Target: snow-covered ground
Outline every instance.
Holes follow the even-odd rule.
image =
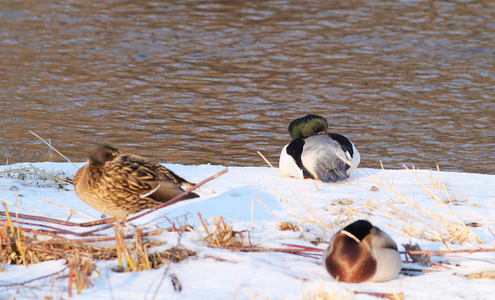
[[[365,218],[391,235],[403,252],[403,244],[416,243],[424,250],[494,249],[495,245],[495,175],[442,172],[435,170],[395,170],[361,169],[353,172],[347,183],[329,184],[307,180],[302,181],[282,176],[277,169],[258,167],[229,167],[227,173],[199,188],[200,198],[175,204],[133,221],[124,230],[131,231],[137,226],[145,224],[149,230],[159,227],[168,228],[172,220],[176,225],[191,224],[195,230],[183,234],[165,231],[152,239],[168,242],[160,248],[172,248],[179,243],[184,248],[196,252],[195,256],[148,271],[119,273],[112,271],[118,260],[96,261],[96,271],[90,277],[93,287],[83,289],[80,295],[73,291],[73,299],[297,299],[313,297],[322,292],[344,299],[377,299],[372,293],[403,295],[405,299],[493,299],[495,292],[495,279],[468,278],[468,274],[495,273],[495,252],[452,253],[431,256],[432,263],[440,268],[424,267],[416,263],[404,263],[402,273],[390,282],[376,283],[348,284],[334,281],[322,266],[319,258],[273,251],[242,252],[210,247],[204,239],[207,235],[197,212],[212,226],[215,217],[222,217],[238,231],[242,231],[246,245],[268,248],[288,248],[287,243],[325,249],[333,233],[352,221]],[[10,212],[14,213],[18,202],[18,212],[32,215],[37,214],[65,221],[70,214],[70,209],[77,212],[70,217],[70,222],[85,222],[101,218],[100,214],[78,199],[71,185],[67,185],[62,189],[36,176],[20,177],[15,171],[8,175],[4,172],[0,177],[0,199],[6,201]],[[64,269],[66,260],[56,260],[30,265],[3,265],[4,272],[0,272],[0,299],[40,299],[50,295],[53,299],[68,298],[68,279],[58,279],[53,276],[37,279]],[[166,164],[164,165],[192,182],[198,182],[226,168],[208,165],[192,166]],[[23,166],[36,168],[73,177],[78,168],[71,163],[27,163],[0,167],[0,172],[10,169],[15,170]],[[279,230],[281,222],[291,222],[298,230]],[[181,291],[175,291],[170,279],[173,273],[182,287]],[[72,228],[73,231],[87,231],[88,228]],[[426,272],[412,272],[411,269],[426,269]],[[38,279],[20,286],[15,284]]]

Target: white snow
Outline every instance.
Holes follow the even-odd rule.
[[[294,244],[325,249],[333,233],[352,221],[365,218],[391,235],[403,252],[402,243],[416,243],[424,250],[494,249],[495,245],[495,175],[445,172],[434,170],[394,170],[362,169],[353,172],[347,182],[331,184],[285,177],[277,169],[258,167],[229,167],[227,173],[199,188],[200,198],[177,203],[131,222],[125,229],[131,232],[135,226],[142,225],[149,229],[170,227],[172,220],[176,225],[191,224],[195,230],[181,234],[166,231],[152,239],[167,241],[164,250],[179,244],[198,254],[176,263],[166,264],[156,270],[121,273],[111,271],[118,261],[96,261],[96,271],[91,277],[92,287],[83,290],[79,296],[73,289],[73,299],[298,299],[321,290],[353,299],[379,299],[367,293],[403,293],[405,299],[492,299],[495,294],[495,281],[491,279],[471,279],[463,275],[484,272],[495,272],[495,252],[454,253],[432,256],[432,262],[445,267],[422,273],[402,273],[393,280],[382,283],[349,284],[334,281],[322,266],[319,259],[298,255],[278,252],[238,252],[210,247],[202,240],[206,235],[197,213],[212,224],[212,217],[222,217],[237,230],[244,230],[243,237],[253,246],[272,248],[287,248],[286,244]],[[78,212],[70,218],[70,222],[85,222],[100,218],[101,214],[79,200],[71,185],[66,185],[61,190],[36,176],[20,179],[14,171],[11,175],[0,175],[0,199],[8,202],[9,211],[67,220],[71,209]],[[15,285],[59,271],[66,267],[65,259],[30,265],[2,265],[5,271],[0,273],[0,299],[39,299],[49,295],[55,299],[68,298],[68,279],[56,279],[52,276],[30,282],[22,286]],[[206,165],[194,166],[163,164],[191,182],[199,182],[226,167]],[[73,177],[78,168],[70,163],[47,163],[19,164],[0,167],[0,171],[30,166]],[[458,243],[440,242],[448,237],[447,221],[455,225],[477,223],[478,227],[461,227],[468,232],[467,239]],[[280,231],[277,226],[283,221],[299,226],[302,231]],[[171,273],[177,276],[183,291],[174,291],[170,277]],[[421,269],[426,268],[414,263],[404,263],[403,268]],[[88,228],[63,227],[75,231],[87,231]],[[324,241],[316,246],[310,242],[318,238]]]

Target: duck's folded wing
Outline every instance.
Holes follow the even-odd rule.
[[[174,182],[168,180],[168,178],[163,178],[162,173],[157,173],[153,170],[143,168],[129,174],[128,180],[130,189],[139,194],[140,198],[150,198],[158,202],[166,202],[184,192],[181,187]],[[199,197],[196,194],[190,194],[183,199]]]
[[[347,164],[338,157],[339,155],[343,157],[345,155],[338,143],[330,139],[322,137],[316,137],[312,139],[307,139],[305,147],[302,156],[302,161],[304,166],[315,178],[325,182],[335,182],[344,180],[348,177],[346,172],[348,168]]]
[[[376,248],[386,248],[396,250],[398,249],[397,245],[393,239],[386,233],[380,229],[376,227],[374,227],[374,233],[372,234],[373,240],[373,247]]]
[[[141,199],[147,197],[155,192],[160,187],[159,178],[159,174],[151,170],[144,167],[140,167],[140,168],[128,173],[128,189],[140,195]]]
[[[334,140],[338,142],[345,155],[342,157],[349,161],[352,165],[353,166],[357,168],[360,162],[360,154],[354,145],[349,139],[342,135],[333,133],[329,133],[328,136],[332,138]],[[347,170],[348,175],[353,169],[351,168]]]

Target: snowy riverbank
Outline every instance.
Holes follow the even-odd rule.
[[[398,245],[400,251],[404,251],[402,244],[416,243],[424,250],[463,250],[495,247],[495,175],[442,172],[426,170],[391,170],[361,169],[353,172],[347,183],[325,184],[308,180],[302,181],[281,176],[277,169],[257,167],[229,167],[227,173],[201,187],[199,191],[200,198],[172,205],[134,221],[124,229],[132,232],[136,226],[143,225],[146,229],[167,228],[174,222],[176,226],[190,223],[195,229],[180,234],[166,231],[149,239],[168,242],[159,249],[170,249],[178,243],[184,248],[196,254],[176,263],[166,264],[155,270],[120,273],[112,271],[118,260],[94,261],[97,271],[89,277],[93,286],[83,290],[79,296],[74,290],[74,299],[172,299],[301,299],[324,291],[330,295],[336,293],[344,299],[376,299],[371,293],[402,294],[405,299],[488,299],[495,295],[495,252],[453,253],[431,256],[431,262],[440,268],[428,267],[426,272],[404,271],[392,281],[381,283],[347,284],[332,280],[317,258],[273,251],[241,252],[210,247],[205,238],[207,234],[198,214],[213,227],[215,217],[221,217],[237,231],[241,231],[243,244],[266,248],[287,248],[286,243],[325,249],[333,233],[353,220],[365,218],[391,235]],[[0,199],[5,201],[11,214],[15,216],[15,202],[19,205],[18,213],[43,216],[66,221],[72,211],[71,222],[81,223],[100,218],[100,214],[78,199],[71,185],[60,186],[44,176],[25,170],[36,169],[72,178],[78,169],[70,163],[28,163],[0,167]],[[0,299],[40,299],[46,296],[68,299],[68,278],[56,279],[60,274],[32,281],[21,286],[14,285],[57,272],[65,267],[65,260],[60,259],[31,265],[1,265],[5,270],[0,273]],[[191,166],[164,164],[169,168],[192,182],[198,182],[220,171],[226,167],[209,165]],[[169,278],[172,273],[183,288],[180,292],[175,290]],[[404,263],[403,269],[426,269],[416,263]],[[291,222],[295,230],[279,230],[281,222]],[[492,278],[474,278],[465,276],[479,273],[492,274]],[[87,231],[87,228],[69,228],[73,231]]]

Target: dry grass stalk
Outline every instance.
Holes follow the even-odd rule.
[[[125,270],[124,269],[122,261],[122,245],[121,240],[123,240],[122,235],[122,231],[119,223],[116,223],[114,227],[115,235],[116,249],[118,264],[118,268],[113,270],[118,271],[120,272]],[[127,248],[124,242],[124,248],[127,252]]]
[[[412,254],[418,254],[437,255],[451,254],[462,253],[467,253],[469,254],[481,252],[495,252],[495,248],[489,249],[484,248],[480,248],[478,249],[469,249],[449,250],[437,250],[433,251],[425,250],[412,250],[406,251],[403,253]]]
[[[67,221],[63,221],[56,219],[54,219],[47,217],[37,215],[37,216],[22,214],[18,213],[17,216],[19,218],[28,220],[39,221],[44,223],[48,223],[72,227],[76,227],[77,226],[82,227],[79,223],[75,223]],[[5,212],[0,212],[0,216],[5,216]],[[21,208],[23,207],[18,207]]]
[[[201,222],[207,234],[202,240],[213,246],[220,247],[238,246],[242,246],[246,244],[245,239],[243,235],[243,231],[233,231],[233,225],[224,222],[223,217],[217,218],[213,218],[213,224],[209,226],[205,222],[202,217],[200,213],[198,213]]]
[[[88,288],[89,286],[93,286],[89,278],[93,271],[95,271],[95,266],[92,262],[91,258],[83,256],[78,253],[66,257],[69,268],[69,278],[68,289],[69,297],[72,297],[72,291],[73,283],[75,283],[77,291],[77,294],[80,294],[83,288]]]
[[[77,166],[75,164],[59,151],[51,145],[51,142],[49,138],[49,142],[46,141],[38,135],[32,131],[30,130],[27,131],[39,139],[49,147],[50,151],[54,151],[60,155],[62,157],[69,162],[75,167],[77,168]],[[51,158],[51,155],[50,156]]]
[[[480,273],[467,275],[466,277],[474,279],[491,279],[495,280],[495,272],[488,272],[484,273]]]
[[[53,205],[63,208],[67,210],[69,214],[67,221],[70,219],[73,214],[77,214],[85,217],[89,219],[96,220],[95,218],[86,214],[82,213],[78,211],[63,205],[50,201],[44,199],[40,199],[40,200],[50,204]]]
[[[149,244],[144,242],[143,237],[143,229],[140,227],[138,227],[135,234],[134,239],[135,246],[137,259],[136,266],[136,271],[146,270],[150,270],[151,269],[151,265],[149,259],[149,257],[147,251]]]
[[[11,255],[13,254],[19,257],[23,264],[27,267],[28,265],[22,243],[21,237],[21,233],[18,227],[14,229],[13,223],[11,219],[10,214],[4,201],[2,201],[7,219],[8,222],[4,225],[9,225],[11,235],[10,237],[6,229],[2,235],[2,239],[4,236],[11,241],[13,240],[14,244],[13,246],[11,242],[10,249],[7,248],[7,251],[12,249]],[[1,243],[3,244],[3,238]],[[3,257],[3,252],[2,255]]]
[[[357,291],[352,292],[355,294],[362,294],[369,295],[374,297],[387,299],[396,300],[402,300],[404,299],[404,295],[402,292],[398,293],[381,293],[371,292]]]
[[[351,299],[350,292],[351,291],[345,290],[340,294],[336,292],[332,287],[330,291],[325,290],[325,285],[320,277],[320,288],[316,290],[310,291],[306,291],[304,295],[302,295],[301,299],[306,300],[347,300]]]
[[[115,228],[116,232],[116,252],[119,265],[114,271],[121,272],[136,272],[158,268],[168,261],[175,262],[179,262],[191,256],[196,256],[195,252],[185,249],[177,247],[161,252],[148,253],[148,249],[152,246],[157,246],[165,244],[163,243],[151,243],[153,242],[143,240],[143,229],[138,227],[135,232],[133,241],[129,245],[125,243],[124,235],[120,226]],[[122,256],[125,256],[126,266],[122,262]]]
[[[289,244],[284,244],[282,244],[288,248],[269,248],[253,246],[249,245],[245,246],[243,245],[221,246],[214,246],[216,247],[224,249],[231,251],[246,252],[277,252],[282,253],[293,254],[310,258],[321,260],[321,254],[318,254],[324,251],[322,249],[297,245]],[[224,261],[224,259],[213,257],[215,259],[220,261]]]

